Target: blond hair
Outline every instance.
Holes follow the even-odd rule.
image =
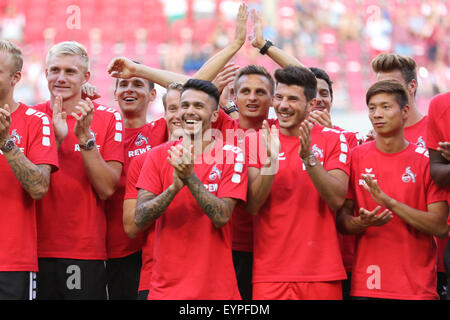
[[[11,73],[12,74],[16,73],[21,71],[23,66],[23,55],[21,49],[11,42],[6,40],[0,40],[0,52],[4,52],[9,54],[13,63]]]
[[[53,46],[49,51],[46,58],[46,63],[48,64],[51,57],[56,56],[65,55],[74,56],[78,56],[81,58],[82,64],[86,71],[90,70],[89,69],[89,59],[87,51],[85,47],[81,44],[77,42],[73,41],[64,41],[66,42],[61,42]]]

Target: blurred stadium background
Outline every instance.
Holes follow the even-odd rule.
[[[99,102],[112,107],[117,107],[113,97],[114,81],[106,72],[107,65],[114,56],[125,56],[150,66],[188,74],[194,73],[208,58],[227,44],[234,35],[234,19],[241,1],[227,0],[20,0],[12,1],[0,0],[1,20],[0,28],[1,38],[12,40],[23,49],[25,57],[23,76],[16,90],[16,96],[19,100],[31,105],[45,100],[49,97],[44,72],[45,54],[50,46],[60,41],[75,40],[85,45],[90,55],[92,76],[90,83],[98,87],[101,95]],[[264,36],[296,57],[307,66],[317,66],[326,70],[334,82],[334,103],[332,111],[333,120],[338,126],[366,133],[370,128],[365,109],[365,91],[375,79],[370,68],[370,60],[381,51],[411,55],[418,63],[419,89],[417,95],[418,107],[426,114],[430,98],[436,94],[450,90],[450,19],[448,13],[450,9],[450,0],[395,0],[389,1],[355,0],[245,0],[250,9],[255,8],[264,14]],[[237,65],[256,64],[264,65],[271,72],[278,67],[247,43],[233,60]],[[162,115],[162,103],[158,100],[149,111],[149,120]],[[159,99],[165,89],[158,87]],[[248,33],[253,32],[249,18]]]

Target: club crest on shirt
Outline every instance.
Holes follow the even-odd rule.
[[[417,139],[416,145],[423,148],[426,148],[426,144],[425,141],[424,141],[422,136],[419,136],[418,141]]]
[[[139,133],[136,139],[135,144],[136,146],[140,146],[144,144],[148,144],[148,138],[144,136],[140,133]]]
[[[416,174],[415,174],[411,171],[411,167],[407,167],[404,174],[402,176],[402,180],[405,184],[406,183],[412,182],[415,183],[415,180]]]
[[[286,157],[285,152],[281,152],[280,154],[279,152],[278,159],[281,160],[286,160]]]
[[[16,145],[20,144],[22,137],[17,133],[17,129],[15,129],[13,130],[12,131],[10,135],[12,140],[13,139],[16,144]]]
[[[212,169],[210,174],[209,175],[209,180],[213,181],[217,179],[216,178],[220,179],[221,177],[221,172],[216,166],[215,164]]]
[[[323,150],[316,146],[318,145],[314,144],[312,148],[312,150],[314,154],[317,158],[323,158]]]

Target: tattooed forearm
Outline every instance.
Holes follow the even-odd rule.
[[[200,207],[211,220],[215,226],[219,228],[223,226],[228,222],[231,217],[236,201],[230,198],[218,198],[207,190],[201,182],[196,175],[193,175],[183,181],[189,189],[191,193]]]
[[[168,207],[175,196],[177,192],[171,186],[158,196],[154,194],[143,189],[139,190],[137,199],[137,203],[134,220],[135,224],[141,229],[146,227],[160,217],[163,213]]]
[[[14,174],[22,186],[33,199],[38,200],[44,197],[48,190],[50,181],[51,166],[43,164],[41,165],[35,165],[28,159],[18,147],[16,147],[9,152],[4,154],[5,158],[7,161]]]

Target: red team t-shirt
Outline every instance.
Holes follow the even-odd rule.
[[[0,150],[0,174],[1,178],[0,189],[2,195],[2,207],[0,217],[0,271],[38,271],[37,252],[37,235],[35,202],[23,188]],[[55,139],[51,122],[47,115],[20,103],[19,107],[11,114],[11,123],[9,131],[10,136],[14,139],[15,143],[29,160],[35,164],[47,164],[52,166],[54,171],[58,166],[58,162]]]
[[[217,229],[198,205],[187,187],[184,187],[175,197],[165,212],[157,219],[155,224],[153,269],[149,296],[149,300],[168,299],[240,299],[231,253],[231,223]],[[223,145],[222,141],[216,140],[214,147],[202,157],[207,160],[201,163],[201,156],[197,156],[194,166],[194,171],[199,179],[209,191],[219,198],[228,197],[245,201],[247,188],[247,169],[244,162],[244,155],[241,149],[228,145]],[[178,141],[164,144],[151,150],[146,159],[137,185],[138,189],[144,189],[155,194],[160,194],[171,185],[173,178],[173,167],[168,163],[167,158],[169,148],[182,142]]]
[[[433,237],[422,233],[407,224],[393,213],[395,217],[383,226],[367,228],[363,233],[357,236],[357,242],[350,295],[355,296],[395,299],[437,299],[436,286],[436,244]],[[406,149],[400,152],[392,154],[383,153],[376,148],[376,142],[372,141],[353,149],[351,159],[351,171],[349,191],[349,197],[354,199],[356,212],[361,208],[372,210],[378,206],[363,186],[362,174],[370,174],[384,192],[391,197],[411,207],[427,212],[427,205],[439,201],[445,201],[446,194],[434,185],[429,174],[429,161],[426,149],[410,143]]]
[[[142,253],[142,265],[140,274],[140,278],[138,290],[139,291],[149,290],[151,278],[153,259],[154,223],[149,228],[142,232],[143,236]],[[138,191],[136,187],[142,167],[148,154],[147,152],[132,159],[129,165],[127,175],[126,190],[124,200],[131,199],[137,199]]]
[[[49,191],[43,199],[37,202],[38,222],[38,256],[44,258],[62,258],[96,260],[103,260],[107,259],[106,248],[106,219],[104,211],[104,202],[98,198],[89,180],[83,161],[77,139],[73,132],[77,120],[68,114],[67,118],[68,134],[58,150],[58,156],[60,168],[56,173],[52,174]],[[116,109],[104,107],[94,102],[95,110],[90,128],[95,135],[97,147],[104,161],[115,161],[123,163],[123,130],[122,117]],[[47,113],[51,119],[53,114],[49,101],[34,107],[36,110]]]
[[[254,250],[253,283],[262,282],[301,282],[332,281],[345,279],[346,275],[340,252],[335,221],[335,214],[321,198],[307,172],[299,155],[300,142],[298,136],[286,136],[280,133],[281,150],[279,156],[279,168],[275,176],[271,190],[267,200],[254,220]],[[311,148],[326,170],[339,169],[349,174],[349,167],[348,146],[344,135],[334,130],[316,124],[311,132]],[[265,152],[261,153],[261,158],[257,160],[254,152],[248,152],[249,166],[261,168],[265,160]]]
[[[119,184],[116,191],[112,197],[106,201],[107,233],[107,246],[108,258],[119,258],[127,256],[140,250],[144,240],[144,234],[140,233],[135,239],[130,239],[124,231],[123,224],[123,201],[125,192],[126,178],[130,161],[137,156],[145,153],[154,147],[168,140],[168,136],[166,122],[164,118],[159,119],[151,122],[140,128],[124,128],[124,164]]]

